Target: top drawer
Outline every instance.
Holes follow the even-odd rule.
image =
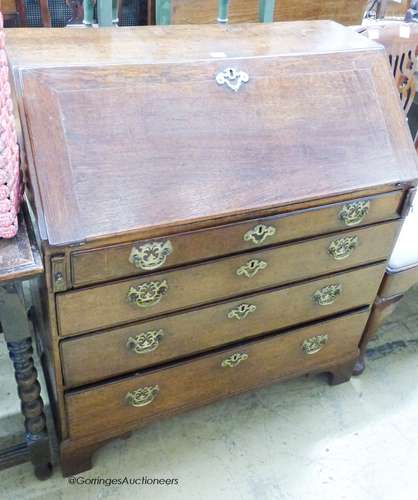
[[[111,246],[97,249],[74,252],[71,259],[73,285],[77,287],[135,275],[145,274],[152,271],[198,261],[242,251],[327,233],[387,220],[398,218],[402,197],[402,191],[396,191],[382,195],[376,196],[278,215],[202,230],[171,235],[168,237]]]

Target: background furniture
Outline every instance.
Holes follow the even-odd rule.
[[[368,343],[384,320],[390,315],[409,288],[418,283],[418,198],[413,201],[414,191],[411,191],[409,198],[406,202],[406,206],[411,205],[411,212],[408,216],[402,228],[373,308],[360,345],[361,356],[352,374],[359,375],[365,370],[365,355]],[[390,64],[399,94],[400,100],[405,113],[407,115],[414,100],[416,92],[415,80],[416,62],[418,43],[418,26],[414,24],[407,24],[403,22],[379,21],[368,26],[359,28],[360,32],[384,45],[388,54]]]
[[[360,356],[353,372],[354,375],[359,375],[365,370],[365,358],[368,342],[372,339],[376,332],[383,322],[394,310],[404,295],[410,288],[418,283],[418,197],[412,200],[415,193],[411,193],[410,199],[408,201],[411,205],[411,211],[407,217],[401,231],[395,247],[390,259],[388,267],[370,316],[367,326],[360,345]]]
[[[16,0],[1,0],[1,10],[4,19],[4,23],[6,27],[16,27],[21,25],[21,18],[18,6]]]
[[[276,381],[309,373],[330,372],[332,384],[348,380],[359,355],[359,343],[407,207],[405,199],[418,182],[417,158],[382,47],[333,22],[249,24],[232,28],[223,25],[153,27],[125,30],[80,30],[78,45],[70,45],[71,30],[37,30],[37,45],[30,43],[34,30],[11,30],[8,47],[23,130],[32,140],[25,143],[36,215],[45,252],[45,302],[38,314],[48,320],[41,340],[60,434],[60,451],[64,475],[74,474],[90,467],[92,454],[102,444],[155,420]],[[77,60],[80,66],[68,65],[68,60]]]
[[[11,4],[13,0],[7,0],[5,5],[3,0],[1,8],[2,12],[7,13],[6,22],[6,27],[18,26],[31,27],[62,27],[75,25],[83,23],[84,12],[83,7],[83,0],[16,0],[16,5]],[[147,0],[124,0],[119,2],[118,12],[119,26],[141,25],[146,24],[147,12]],[[103,17],[106,13],[108,0],[101,0],[99,4],[94,6],[94,15],[96,20],[99,13],[101,17],[100,25],[108,21]],[[10,9],[6,6],[10,3]]]
[[[19,397],[22,403],[22,412],[25,418],[25,442],[4,450],[0,450],[0,469],[6,468],[28,460],[32,461],[36,476],[40,479],[44,479],[50,476],[52,470],[48,436],[37,374],[32,356],[33,352],[30,326],[27,315],[27,310],[23,296],[22,281],[32,280],[44,273],[41,259],[30,228],[25,220],[20,215],[19,231],[16,237],[10,240],[0,239],[0,323],[14,367]]]
[[[214,23],[218,21],[220,5],[229,4],[229,10],[228,21],[232,23],[241,22],[255,22],[259,20],[266,22],[275,21],[284,21],[330,19],[345,25],[360,24],[367,5],[367,0],[307,0],[295,2],[294,0],[232,0],[228,2],[224,0],[148,0],[149,24],[199,24]]]
[[[357,31],[370,39],[382,44],[385,48],[399,94],[400,100],[405,113],[408,114],[416,93],[416,83],[415,78],[417,51],[418,53],[418,25],[414,23],[408,23],[397,21],[378,21],[366,26],[357,27]]]

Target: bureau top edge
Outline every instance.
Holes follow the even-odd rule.
[[[116,64],[152,64],[177,61],[187,62],[205,59],[215,59],[242,57],[277,56],[309,54],[318,54],[332,52],[366,50],[383,50],[381,46],[348,28],[331,21],[297,21],[289,22],[259,24],[207,25],[148,26],[138,27],[120,27],[116,30],[112,29],[91,30],[80,30],[77,34],[79,43],[73,44],[73,31],[59,28],[22,28],[18,30],[7,30],[7,50],[11,67],[19,69],[41,67]],[[178,49],[180,43],[183,47],[180,53]]]
[[[213,215],[204,219],[199,219],[158,226],[147,227],[104,235],[93,235],[82,240],[70,240],[55,243],[49,236],[47,230],[40,228],[40,240],[43,245],[43,249],[46,255],[60,255],[68,249],[71,252],[93,250],[99,248],[105,248],[115,245],[131,244],[135,242],[157,240],[166,237],[203,233],[211,230],[215,231],[224,228],[238,227],[277,218],[281,219],[289,216],[312,212],[315,213],[322,209],[336,209],[343,204],[365,200],[370,202],[380,199],[393,200],[393,207],[396,211],[397,215],[388,216],[362,225],[367,225],[379,222],[389,221],[402,216],[407,193],[418,185],[418,178],[416,182],[398,183],[387,186],[353,192],[349,192],[321,198],[297,201],[279,206],[264,207],[245,210],[231,214],[223,214]],[[318,236],[331,231],[318,232]],[[38,215],[42,217],[42,212]]]

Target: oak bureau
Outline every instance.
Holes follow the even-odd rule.
[[[329,372],[332,384],[348,380],[359,353],[358,346],[390,254],[417,183],[416,156],[382,47],[335,23],[325,21],[255,25],[153,27],[78,31],[77,45],[72,30],[9,30],[7,44],[22,132],[21,146],[46,269],[44,289],[40,291],[39,317],[41,341],[60,438],[63,474],[73,474],[91,467],[91,455],[100,445],[151,421],[276,381],[310,373]]]

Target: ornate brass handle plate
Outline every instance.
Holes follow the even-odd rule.
[[[129,337],[127,343],[127,348],[136,354],[143,354],[151,352],[155,350],[159,347],[160,342],[164,335],[164,331],[161,329],[157,330],[152,330],[139,334],[134,337]]]
[[[263,224],[258,224],[253,228],[245,233],[243,238],[245,242],[250,242],[256,245],[262,244],[268,237],[274,236],[276,232],[276,228],[272,226],[267,226]]]
[[[330,244],[328,248],[329,254],[336,260],[342,260],[347,258],[353,253],[354,249],[358,246],[359,242],[358,236],[349,236],[333,240]]]
[[[237,307],[230,310],[227,315],[229,319],[234,319],[241,320],[246,319],[249,314],[254,312],[256,311],[256,307],[255,305],[243,303],[244,304],[241,304]]]
[[[242,362],[248,359],[248,354],[244,353],[235,353],[225,359],[221,362],[221,366],[224,368],[233,368],[237,366]]]
[[[334,303],[339,295],[341,295],[342,291],[342,284],[333,284],[328,286],[327,286],[317,290],[313,295],[313,300],[317,305],[324,306],[330,305]]]
[[[153,270],[158,268],[165,264],[167,258],[173,251],[171,241],[167,240],[165,241],[156,241],[133,247],[129,257],[129,262],[130,262],[140,269],[147,270]]]
[[[142,407],[152,403],[159,393],[159,388],[158,384],[153,386],[147,386],[139,388],[132,392],[128,392],[126,395],[126,400],[128,404],[133,407]]]
[[[302,344],[302,349],[306,355],[312,355],[318,352],[325,346],[328,341],[328,334],[320,334],[322,335],[317,335],[309,338],[305,340]]]
[[[360,224],[368,214],[370,207],[370,201],[361,200],[345,204],[342,208],[339,214],[339,218],[343,221],[346,226],[352,226]]]
[[[144,283],[140,285],[130,287],[128,293],[128,298],[129,302],[133,303],[140,307],[146,308],[147,307],[151,307],[159,303],[164,295],[166,295],[168,291],[168,285],[166,280],[161,281],[153,281]]]
[[[267,262],[260,260],[256,259],[252,259],[237,269],[236,274],[239,276],[244,276],[248,278],[252,278],[253,277],[261,270],[266,269],[267,265],[268,265]]]
[[[241,87],[242,83],[247,83],[249,80],[249,75],[245,72],[231,67],[224,70],[220,72],[216,75],[216,82],[221,86],[225,84],[232,90],[237,93]]]

